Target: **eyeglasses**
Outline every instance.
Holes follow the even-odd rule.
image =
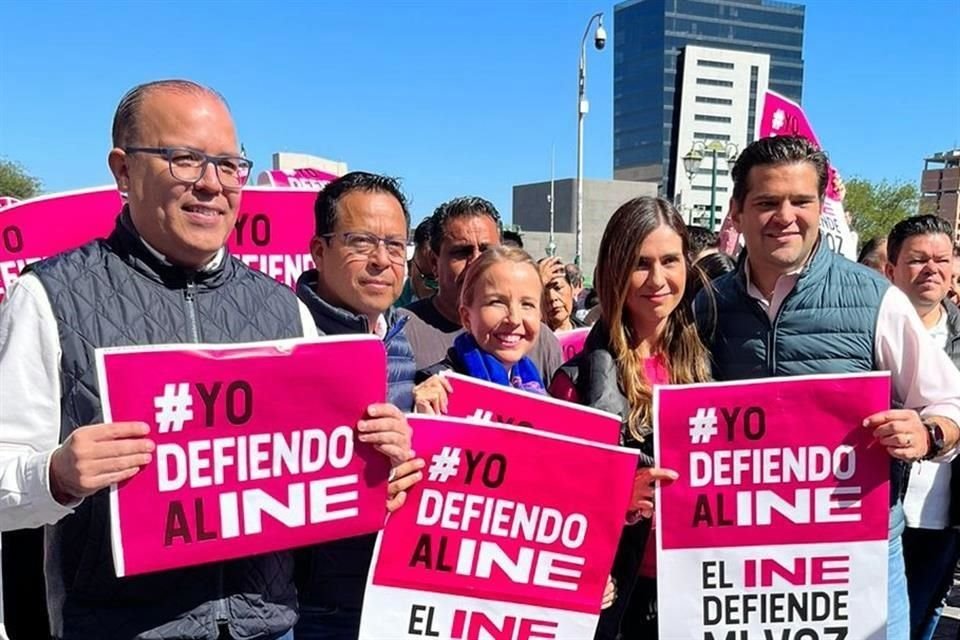
[[[251,174],[253,163],[246,158],[235,156],[209,155],[194,149],[177,147],[126,147],[122,149],[126,154],[139,153],[162,156],[167,159],[171,174],[176,180],[193,185],[201,179],[208,164],[214,164],[222,188],[230,190],[242,188],[247,182]]]
[[[332,238],[338,236],[342,238],[344,244],[351,253],[364,256],[370,256],[377,251],[381,243],[385,245],[390,261],[395,264],[404,264],[406,260],[407,242],[401,239],[380,237],[374,234],[359,232],[342,232],[340,233],[327,233],[320,236],[328,241]]]

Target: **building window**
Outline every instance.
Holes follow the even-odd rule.
[[[707,78],[697,78],[696,83],[700,85],[710,86],[725,87],[731,88],[735,85],[732,81]]]
[[[712,191],[712,187],[708,185],[692,185],[691,189],[694,191],[705,191],[709,192]],[[729,189],[725,186],[721,186],[719,184],[716,188],[716,192],[725,192]],[[709,209],[709,207],[706,208]]]
[[[699,114],[695,114],[694,119],[696,121],[707,122],[728,123],[732,123],[732,117]]]
[[[718,98],[703,96],[696,96],[695,101],[698,103],[706,104],[729,105],[733,105],[733,100],[726,98]]]
[[[700,132],[693,132],[693,138],[697,140],[708,140],[729,141],[731,138],[731,136],[726,134],[710,133]]]
[[[702,59],[698,59],[697,64],[698,66],[715,68],[728,69],[732,70],[736,67],[733,63]]]

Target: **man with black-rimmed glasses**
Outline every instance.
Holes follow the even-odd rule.
[[[45,573],[50,625],[38,625],[28,637],[122,640],[133,638],[275,640],[288,637],[298,614],[291,553],[280,552],[119,579],[111,558],[109,486],[132,477],[151,461],[155,447],[144,422],[104,423],[93,350],[101,347],[199,342],[229,344],[317,335],[313,319],[291,290],[229,255],[224,245],[234,226],[251,163],[240,152],[232,118],[221,95],[188,80],[166,80],[137,86],[122,98],[114,118],[109,166],[126,201],[110,236],[32,265],[10,289],[0,311],[0,531],[45,526]],[[404,422],[387,413],[367,419],[362,439],[405,461],[409,453],[409,429]]]
[[[317,268],[304,272],[297,282],[297,295],[309,307],[320,335],[375,334],[383,340],[388,356],[388,397],[391,413],[402,420],[402,411],[411,412],[413,407],[412,390],[416,367],[413,352],[404,332],[406,321],[393,308],[403,288],[410,217],[405,198],[394,178],[359,171],[349,173],[328,184],[318,195],[315,205],[315,233],[309,246]],[[306,549],[297,555],[301,616],[294,633],[299,640],[346,640],[358,637],[361,605],[376,536],[368,535],[329,542]],[[406,462],[395,468],[396,481],[391,485],[391,509],[404,501],[404,490],[420,479],[421,460]]]

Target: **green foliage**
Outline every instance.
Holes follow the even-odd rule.
[[[40,180],[28,174],[22,166],[10,160],[0,159],[0,196],[11,196],[21,200],[37,196],[41,193],[42,185]]]
[[[918,214],[919,190],[915,184],[901,181],[891,182],[887,181],[873,182],[860,178],[854,178],[845,182],[846,192],[843,202],[844,208],[852,216],[852,225],[862,243],[876,237],[885,237],[896,223],[903,219]]]

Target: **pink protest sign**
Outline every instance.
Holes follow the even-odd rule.
[[[115,187],[103,187],[87,190],[47,195],[13,204],[0,210],[0,300],[27,264],[80,246],[98,237],[106,237],[113,229],[123,202]],[[234,231],[228,239],[228,246],[231,252],[246,264],[293,288],[300,273],[314,267],[308,244],[314,232],[313,206],[316,192],[247,187],[244,192]]]
[[[315,191],[321,190],[330,182],[336,179],[337,175],[311,168],[302,168],[293,170],[273,170],[261,172],[257,179],[258,184],[281,188],[305,189]]]
[[[889,408],[890,384],[888,372],[836,376],[808,376],[740,382],[655,388],[655,442],[658,465],[678,471],[679,480],[657,492],[658,590],[672,595],[659,601],[660,626],[681,637],[791,637],[799,629],[811,629],[810,637],[882,638],[885,621],[890,459],[883,447],[873,444],[872,434],[860,425],[864,417]]]
[[[405,506],[391,515],[378,541],[373,569],[369,575],[360,630],[360,638],[416,638],[424,635],[461,640],[488,638],[592,638],[598,617],[601,598],[624,522],[637,462],[635,451],[504,425],[470,423],[460,419],[412,416],[414,448],[428,463],[423,480],[412,489]]]
[[[555,334],[561,346],[564,362],[572,358],[583,350],[586,339],[590,332],[591,327],[583,327],[567,331],[562,331]]]
[[[788,135],[804,137],[820,148],[822,147],[801,106],[775,92],[767,90],[764,96],[761,115],[757,123],[757,134],[759,138]],[[843,197],[839,187],[839,176],[831,164],[828,168],[828,177],[823,209],[820,222],[821,235],[831,250],[852,260],[856,259],[857,249],[855,237],[851,233],[842,202]]]
[[[151,426],[150,436],[156,443],[155,459],[130,480],[111,489],[112,547],[117,576],[158,571],[274,551],[377,531],[384,523],[388,459],[354,438],[354,427],[370,403],[385,402],[386,362],[383,343],[374,337],[361,337],[282,341],[231,346],[183,345],[105,349],[97,350],[98,371],[105,421],[142,421]]]
[[[620,417],[588,407],[480,380],[452,372],[443,372],[442,375],[450,381],[453,392],[448,395],[447,415],[451,416],[526,427],[612,445],[618,445],[620,436]]]

